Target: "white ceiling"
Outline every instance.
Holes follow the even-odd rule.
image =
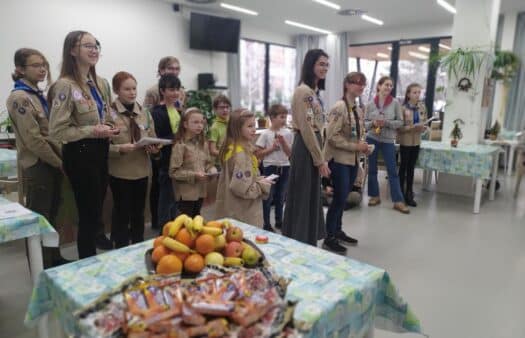
[[[283,23],[286,19],[306,24],[334,32],[341,32],[378,29],[377,25],[367,22],[356,16],[342,16],[337,14],[337,10],[330,8],[310,0],[218,0],[214,3],[206,5],[196,5],[186,0],[166,0],[170,2],[180,3],[185,7],[198,8],[221,15],[238,18],[250,25],[268,30],[291,35],[299,34],[312,33],[303,29],[290,26]],[[438,5],[435,0],[330,0],[340,5],[342,9],[358,9],[366,11],[368,15],[384,21],[384,28],[407,26],[421,24],[452,24],[454,16]],[[502,0],[501,11],[506,12],[516,10],[525,10],[525,0]],[[224,2],[256,11],[260,14],[255,16],[238,13],[219,7],[220,2]],[[453,4],[456,0],[448,0]]]

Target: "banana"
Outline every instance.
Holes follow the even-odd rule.
[[[244,265],[244,262],[242,258],[236,257],[225,257],[224,262],[224,266],[240,266]]]
[[[189,247],[182,243],[169,237],[165,237],[162,242],[164,246],[174,251],[182,253],[189,253],[193,251],[189,248]]]
[[[214,236],[218,236],[222,234],[223,232],[221,228],[211,227],[203,226],[201,232],[205,234],[208,234]]]
[[[185,219],[190,217],[184,214],[181,215],[179,215],[172,223],[169,228],[169,236],[171,237],[175,237],[184,224]]]
[[[226,230],[227,229],[233,226],[231,222],[227,220],[224,220],[223,222],[223,226]]]
[[[194,231],[197,232],[201,232],[203,227],[204,221],[203,217],[199,215],[198,215],[193,218],[193,222],[192,226]]]
[[[185,217],[184,224],[185,228],[187,229],[193,239],[194,238],[196,237],[196,234],[193,227],[193,221],[189,215],[186,219]]]

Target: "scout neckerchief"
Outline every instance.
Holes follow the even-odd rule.
[[[417,104],[414,106],[412,106],[408,101],[407,103],[407,107],[411,110],[413,111],[413,122],[414,124],[418,124],[420,120],[419,117],[420,112],[419,111],[419,105]]]
[[[98,92],[96,87],[94,83],[91,79],[88,79],[87,83],[90,89],[91,94],[94,99],[96,103],[100,121],[103,121],[104,116],[103,115],[103,111],[104,105],[103,100]]]
[[[221,116],[217,116],[215,121],[217,121],[219,123],[227,124],[229,119],[229,117],[223,118]]]
[[[130,122],[130,143],[135,143],[139,141],[141,137],[141,132],[140,128],[136,122],[136,119],[137,115],[133,110],[134,104],[129,107],[125,106],[127,105],[122,104],[126,110],[122,113],[123,115],[128,117]],[[113,110],[117,110],[115,104],[113,104]]]
[[[357,137],[359,138],[361,137],[361,133],[359,115],[356,109],[356,105],[355,104],[350,107],[352,108],[350,108],[353,114],[356,126]]]
[[[379,111],[379,113],[384,115],[384,109],[390,105],[393,101],[393,96],[389,95],[385,98],[384,103],[381,107],[379,100],[379,95],[376,95],[374,98],[374,102]]]
[[[33,89],[21,80],[17,80],[14,84],[14,89],[11,91],[21,90],[37,96],[41,103],[43,107],[45,115],[49,120],[49,110],[47,102],[44,96],[42,91]]]
[[[257,159],[255,155],[251,154],[252,168],[252,174],[256,177],[259,170],[259,164]],[[228,161],[234,154],[233,150],[233,146],[232,144],[228,145],[228,146],[226,154],[224,156],[224,162]],[[236,145],[235,148],[235,154],[240,153],[245,151],[244,147],[240,145]],[[249,155],[250,153],[246,151]]]

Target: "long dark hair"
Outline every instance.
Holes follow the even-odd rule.
[[[405,96],[403,104],[406,105],[408,104],[409,100],[409,95],[412,89],[417,87],[422,88],[422,86],[420,84],[416,83],[412,83],[408,85],[406,89]]]
[[[316,77],[314,73],[314,67],[319,58],[323,56],[327,58],[329,57],[328,54],[321,49],[310,49],[306,54],[302,66],[300,79],[299,84],[304,83],[314,90],[316,87]],[[318,79],[317,83],[317,87],[320,91],[325,89],[325,79]]]
[[[51,82],[51,76],[49,68],[49,64],[47,60],[43,54],[39,51],[35,49],[27,48],[19,48],[15,53],[14,57],[14,61],[15,69],[12,75],[13,82],[25,77],[18,70],[18,68],[23,68],[27,67],[27,61],[31,56],[35,55],[40,56],[43,60],[46,67],[47,76],[46,77],[48,86]]]
[[[376,86],[376,94],[380,93],[379,92],[379,86],[380,86],[387,81],[391,81],[393,84],[393,79],[389,76],[382,76],[378,81],[378,82]]]

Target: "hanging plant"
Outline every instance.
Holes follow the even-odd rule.
[[[474,82],[484,62],[491,55],[487,52],[482,50],[470,48],[459,48],[449,51],[447,54],[440,58],[441,67],[446,71],[449,78],[453,76],[456,78],[460,77],[465,77],[469,78]]]
[[[520,60],[518,56],[512,52],[508,51],[496,51],[495,56],[491,78],[495,80],[502,80],[506,83],[510,83],[517,72],[519,68],[520,64]]]

